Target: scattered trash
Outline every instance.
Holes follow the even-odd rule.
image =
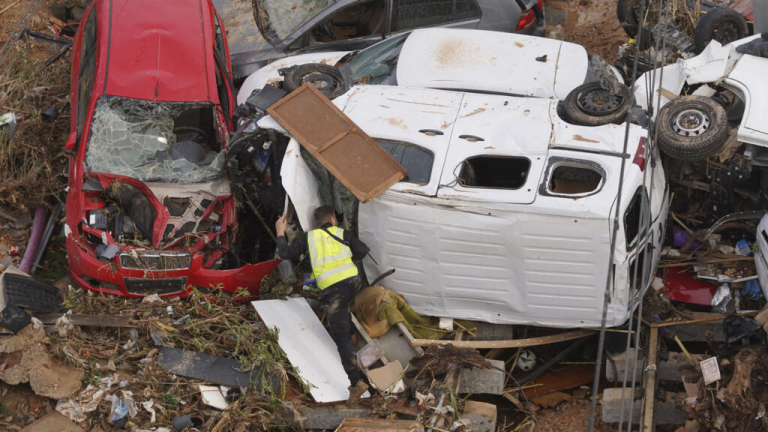
[[[173,422],[173,426],[176,431],[182,431],[187,430],[198,429],[202,427],[204,423],[202,416],[196,415],[187,414],[177,417]]]
[[[112,397],[111,400],[112,404],[111,409],[111,414],[109,420],[114,427],[118,429],[122,429],[127,423],[129,418],[128,407],[125,399],[118,397]],[[109,395],[108,398],[109,399],[112,395]]]
[[[707,359],[700,362],[700,363],[705,385],[708,385],[712,383],[721,379],[721,376],[717,360],[717,357],[711,357]]]
[[[536,365],[536,355],[532,351],[528,350],[523,350],[520,354],[517,361],[517,366],[520,370],[525,371],[531,371]]]

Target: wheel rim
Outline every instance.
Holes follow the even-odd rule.
[[[340,83],[333,77],[323,73],[319,72],[312,72],[302,77],[302,82],[311,84],[316,87],[320,91],[328,94],[332,94],[340,87]]]
[[[619,96],[611,94],[611,91],[601,88],[580,94],[577,100],[577,103],[580,109],[585,113],[591,115],[605,115],[616,111],[621,105],[623,101],[623,98]]]
[[[710,125],[710,119],[708,115],[702,111],[697,109],[688,109],[679,113],[673,120],[673,129],[678,135],[686,137],[699,136],[708,130]]]
[[[731,21],[726,21],[717,25],[714,30],[713,35],[713,39],[722,44],[726,44],[738,39],[739,37],[739,30],[735,24]]]

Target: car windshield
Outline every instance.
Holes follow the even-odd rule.
[[[318,14],[333,4],[336,0],[256,0],[254,4],[256,7],[256,17],[259,21],[259,28],[265,33],[273,32],[281,40],[286,38]],[[269,40],[273,39],[269,33],[263,36]]]
[[[378,43],[359,52],[348,62],[352,72],[352,78],[356,84],[396,85],[395,72],[398,59],[400,52],[405,41],[410,33],[399,35]]]
[[[126,176],[145,181],[154,181],[168,183],[191,183],[209,181],[219,176],[224,160],[224,152],[214,151],[218,149],[216,129],[214,124],[215,108],[213,104],[155,102],[110,96],[102,96],[96,103],[86,150],[85,163],[89,171]]]

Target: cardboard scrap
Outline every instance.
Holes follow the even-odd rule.
[[[403,371],[403,367],[399,361],[396,360],[384,366],[376,369],[369,370],[367,374],[370,382],[378,390],[385,391],[394,385],[396,385],[392,392],[397,393],[398,388],[404,391],[404,385],[400,378]]]
[[[82,428],[77,425],[60,413],[56,411],[52,411],[20,431],[21,432],[86,432]]]

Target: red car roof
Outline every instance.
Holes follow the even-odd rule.
[[[204,101],[218,103],[213,50],[214,41],[213,26],[213,8],[209,0],[96,0],[93,5],[97,10],[99,49],[98,72],[94,88],[95,92],[138,99],[181,102]]]

